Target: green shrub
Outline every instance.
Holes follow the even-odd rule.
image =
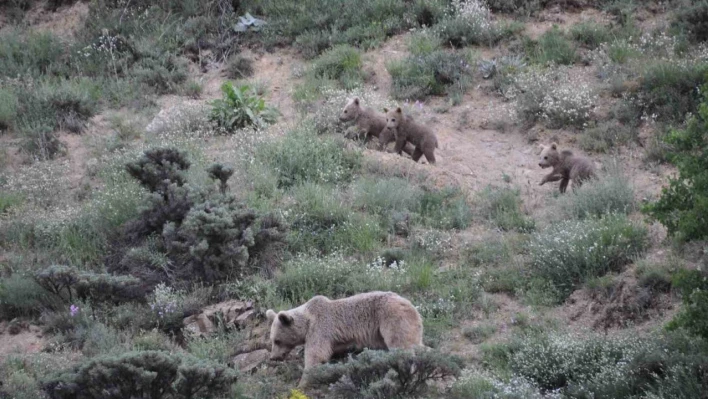
[[[0,194],[0,215],[4,214],[5,212],[10,210],[13,208],[22,206],[24,199],[19,193],[13,193],[5,192]]]
[[[262,32],[266,44],[293,44],[308,58],[313,58],[333,45],[347,44],[367,49],[380,44],[388,37],[414,27],[422,25],[432,26],[442,15],[444,2],[436,0],[432,1],[417,0],[409,2],[402,0],[366,0],[354,3],[337,0],[308,0],[296,2],[284,2],[280,0],[250,0],[242,2],[241,9],[255,11],[267,17],[268,23]]]
[[[606,171],[600,173],[599,177],[583,185],[580,189],[561,198],[559,203],[564,215],[580,219],[584,218],[597,217],[607,214],[619,213],[628,214],[637,209],[634,197],[634,191],[629,179],[619,165],[611,165]]]
[[[638,142],[638,131],[634,126],[623,124],[619,124],[615,122],[601,122],[598,126],[585,130],[579,138],[579,145],[583,150],[591,152],[605,153],[624,145]]]
[[[186,279],[196,279],[211,282],[242,275],[250,259],[252,259],[271,242],[285,240],[285,227],[278,219],[269,217],[259,218],[255,211],[249,209],[231,196],[223,196],[197,204],[191,207],[181,224],[167,223],[163,229],[162,236],[168,254],[174,259],[179,259],[180,269],[174,271],[176,277]]]
[[[36,316],[42,311],[46,309],[53,309],[56,305],[49,293],[45,290],[31,278],[19,276],[15,274],[6,278],[0,279],[0,314],[3,319],[12,319],[16,317]]]
[[[18,100],[16,96],[12,91],[5,89],[0,89],[0,131],[7,130],[14,127],[18,112]]]
[[[255,93],[251,87],[244,85],[235,88],[230,82],[225,82],[221,88],[224,98],[213,101],[210,119],[220,127],[229,132],[234,130],[252,126],[259,128],[264,127],[276,121],[278,113],[276,109],[267,105],[262,97]]]
[[[138,397],[154,399],[201,398],[213,398],[230,393],[236,378],[235,373],[226,367],[196,360],[187,356],[154,351],[130,352],[117,356],[104,356],[88,360],[68,372],[55,376],[44,383],[44,389],[51,399],[68,398],[86,399],[101,398],[119,398]]]
[[[542,231],[535,234],[529,244],[531,273],[553,283],[563,296],[567,296],[581,283],[587,278],[601,276],[612,271],[619,272],[623,267],[646,249],[648,245],[647,230],[642,226],[630,221],[622,215],[609,215],[600,219],[570,220],[557,223]]]
[[[675,14],[672,21],[672,27],[682,32],[693,42],[704,42],[708,40],[708,2],[704,1],[694,1],[689,5],[678,9]]]
[[[563,65],[569,65],[574,64],[577,59],[577,52],[574,44],[565,37],[564,33],[559,30],[557,26],[554,26],[553,29],[547,31],[540,37],[537,43],[534,43],[530,57],[534,62],[544,65],[550,64]]]
[[[636,265],[635,272],[637,279],[637,285],[641,287],[646,288],[654,292],[670,292],[672,285],[672,274],[674,271],[674,264],[657,264],[645,262],[637,262]]]
[[[607,42],[612,38],[610,28],[593,22],[582,22],[572,26],[570,30],[570,36],[579,43],[590,49],[594,49]]]
[[[512,230],[522,232],[526,232],[534,230],[535,226],[535,222],[530,218],[523,214],[521,207],[520,189],[500,188],[495,188],[488,186],[479,194],[480,202],[480,208],[478,212],[486,218],[491,221],[500,229],[504,231],[508,231]]]
[[[277,291],[280,296],[291,304],[299,305],[309,300],[316,295],[323,295],[335,299],[353,295],[364,291],[379,290],[389,290],[405,270],[387,270],[385,265],[374,264],[373,266],[359,265],[337,253],[322,257],[298,256],[284,265],[281,272],[276,275],[275,282]]]
[[[438,50],[426,54],[418,55],[412,55],[402,60],[389,62],[387,68],[393,79],[392,95],[399,99],[423,99],[431,95],[439,95],[447,93],[459,96],[464,93],[472,78],[470,62],[466,57],[458,53],[454,53]]]
[[[465,193],[458,187],[447,187],[442,189],[428,189],[424,188],[419,204],[415,210],[420,221],[423,225],[435,228],[448,230],[453,229],[457,229],[461,230],[466,228],[470,225],[472,218],[472,211],[467,201]]]
[[[64,53],[64,46],[58,38],[48,32],[36,33],[8,30],[0,34],[0,77],[15,78],[19,76],[25,76],[38,77],[42,75],[52,75],[65,72],[66,64],[63,59]]]
[[[448,12],[449,15],[441,20],[432,28],[442,43],[455,47],[463,47],[471,45],[493,45],[505,37],[514,33],[514,29],[504,29],[491,19],[491,14],[489,9],[483,2],[475,1],[467,2],[452,2]]]
[[[283,137],[272,141],[258,147],[256,154],[256,159],[272,168],[278,175],[279,187],[289,187],[299,183],[309,182],[318,183],[337,183],[350,181],[354,174],[360,168],[362,154],[358,151],[354,151],[343,148],[343,142],[330,137],[318,138],[311,126],[301,126]]]
[[[239,331],[229,330],[219,330],[217,334],[212,334],[208,337],[195,337],[187,339],[187,349],[189,353],[199,359],[206,361],[210,361],[222,364],[228,364],[233,358],[234,352],[244,341],[244,334]]]
[[[708,234],[708,221],[704,216],[708,208],[708,160],[706,146],[708,142],[708,95],[701,105],[697,115],[690,119],[685,129],[672,130],[670,134],[664,140],[675,148],[669,160],[677,166],[679,173],[678,178],[670,178],[668,187],[664,187],[660,198],[657,202],[647,205],[644,210],[667,227],[669,233],[685,240],[705,238]],[[707,84],[704,89],[708,88]]]
[[[485,324],[472,327],[463,328],[462,332],[463,336],[469,340],[474,344],[479,344],[485,341],[495,333],[497,329],[494,325],[490,324]]]
[[[607,54],[610,60],[618,64],[626,64],[630,59],[635,58],[642,54],[634,47],[631,44],[628,40],[622,40],[618,39],[613,41],[608,45],[607,50]]]
[[[535,14],[546,7],[546,5],[551,2],[547,0],[489,0],[488,4],[491,10],[496,13],[509,14],[528,17]]]
[[[233,55],[228,61],[227,68],[227,77],[231,79],[243,79],[248,78],[252,76],[254,72],[253,61],[252,59],[241,55]]]
[[[708,278],[703,272],[696,270],[680,270],[672,277],[672,286],[681,292],[683,306],[680,312],[668,325],[669,329],[684,328],[692,334],[708,339]]]
[[[683,121],[687,113],[696,111],[701,101],[701,95],[696,88],[706,83],[706,76],[708,72],[708,63],[697,61],[676,62],[666,61],[656,61],[646,65],[641,76],[639,96],[643,103],[643,109],[647,114],[655,116],[659,121],[674,122]]]
[[[394,177],[391,178],[376,179],[370,178],[362,178],[358,180],[352,185],[353,201],[354,206],[374,214],[385,216],[397,211],[401,212],[410,211],[416,208],[424,191],[410,182],[400,178]]]
[[[313,61],[312,68],[312,72],[315,77],[339,81],[342,87],[349,90],[362,84],[363,78],[361,54],[359,50],[349,45],[338,45],[325,52]]]
[[[452,377],[459,377],[463,363],[460,358],[431,350],[416,350],[413,354],[408,351],[396,350],[387,352],[367,350],[345,363],[320,366],[307,372],[308,381],[321,385],[329,385],[329,392],[337,397],[350,398],[408,397],[421,395],[426,391],[428,382],[440,381]]]

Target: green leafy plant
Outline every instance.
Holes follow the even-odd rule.
[[[235,88],[231,82],[227,82],[222,85],[221,89],[224,97],[213,101],[210,119],[220,127],[228,131],[253,126],[257,128],[261,128],[274,122],[277,118],[278,113],[276,109],[267,105],[264,99],[260,96],[248,85],[242,85]]]
[[[704,102],[700,105],[698,113],[688,121],[686,128],[673,130],[666,137],[664,141],[673,146],[674,151],[670,156],[671,162],[677,166],[679,173],[678,178],[670,178],[668,187],[663,188],[661,196],[657,202],[647,205],[644,210],[667,227],[669,233],[674,235],[683,240],[701,239],[708,236],[708,220],[705,216],[708,211],[708,95],[704,95]],[[706,84],[702,90],[708,89]]]
[[[696,270],[680,270],[672,277],[672,286],[680,290],[683,302],[683,306],[679,314],[668,324],[668,329],[673,330],[679,328],[683,328],[695,335],[708,339],[708,276],[703,272]]]

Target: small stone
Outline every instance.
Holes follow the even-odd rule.
[[[255,351],[238,355],[233,359],[234,367],[243,373],[249,372],[255,369],[268,359],[270,354],[268,350],[264,349],[260,349]]]
[[[248,322],[254,318],[256,314],[255,310],[249,310],[239,315],[235,320],[235,324],[239,325],[240,326],[245,326]]]

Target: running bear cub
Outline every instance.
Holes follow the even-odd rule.
[[[584,181],[595,177],[595,168],[593,163],[590,159],[580,156],[575,156],[570,150],[565,150],[558,152],[556,143],[553,143],[549,146],[540,145],[541,149],[539,167],[544,168],[553,167],[553,171],[545,176],[540,183],[540,186],[547,182],[551,182],[561,180],[559,188],[561,193],[565,193],[569,180],[572,180],[572,189],[574,190],[581,186]]]
[[[394,110],[383,109],[386,113],[386,129],[394,133],[396,144],[393,152],[400,154],[405,145],[409,142],[416,148],[411,157],[414,162],[418,161],[424,154],[429,164],[435,164],[435,157],[434,152],[438,145],[438,141],[434,132],[429,128],[414,121],[411,116],[403,114],[402,109],[399,107]],[[388,142],[381,141],[382,149]],[[386,139],[391,140],[390,134]]]
[[[296,308],[275,313],[272,309],[267,310],[266,315],[271,324],[270,337],[272,348],[270,358],[274,360],[281,360],[296,346],[305,344],[305,373],[300,381],[300,386],[306,386],[306,371],[316,365],[329,361],[333,354],[342,353],[354,348],[359,349],[407,349],[422,346],[423,328],[421,316],[410,301],[392,292],[373,291],[337,300],[331,300],[324,296],[315,296],[304,304]]]
[[[357,138],[361,134],[365,134],[364,140],[367,144],[373,137],[377,137],[380,143],[385,141],[387,145],[393,139],[393,133],[385,129],[386,125],[386,119],[385,115],[369,107],[362,107],[359,97],[355,97],[348,102],[340,114],[339,120],[343,122],[354,122]],[[408,155],[412,155],[414,150],[413,146],[407,144],[403,149]],[[385,150],[385,144],[379,148]],[[391,138],[388,137],[390,134]]]

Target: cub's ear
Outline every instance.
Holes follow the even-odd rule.
[[[293,322],[293,317],[284,312],[280,312],[278,315],[278,317],[280,321],[284,326],[288,326],[292,324]]]
[[[541,144],[539,144],[538,147],[538,154],[542,153],[547,147],[545,145]]]
[[[557,142],[556,144],[555,142],[551,144],[551,147],[553,150],[557,150]]]
[[[274,320],[277,315],[272,309],[268,309],[266,312],[266,316],[269,321],[271,322]]]
[[[399,106],[396,110],[397,113],[402,113],[402,110]]]
[[[384,107],[383,110],[386,114],[387,113],[389,112],[388,108]]]
[[[358,97],[355,97],[354,100],[354,104],[359,105],[360,103],[360,101]]]

